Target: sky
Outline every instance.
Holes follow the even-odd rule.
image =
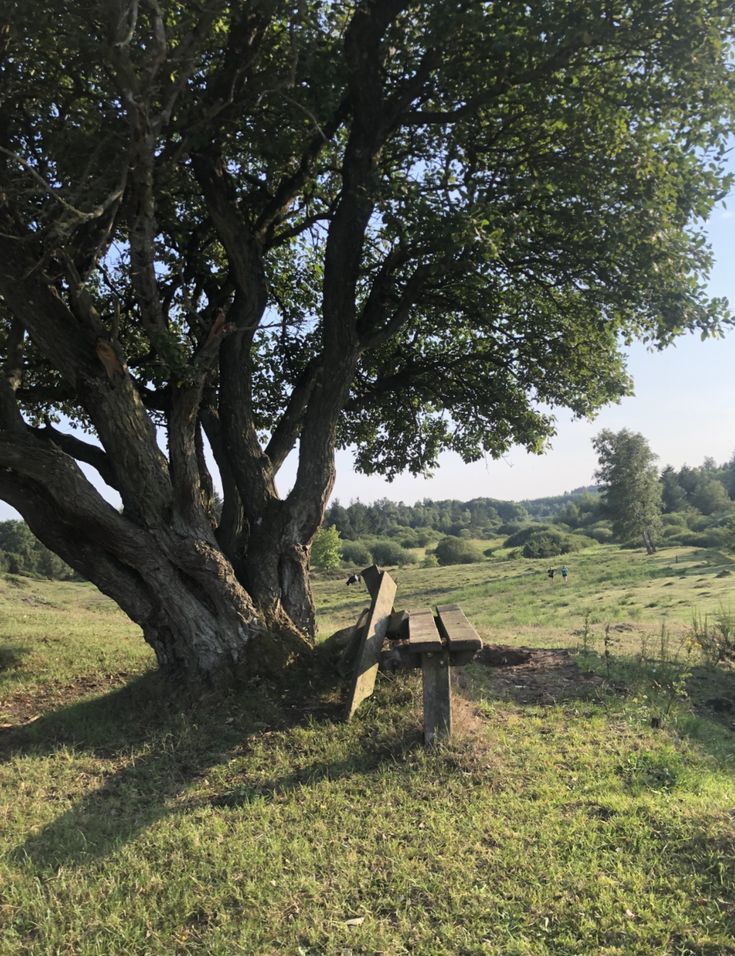
[[[536,457],[517,447],[501,460],[484,460],[466,466],[455,453],[441,455],[438,468],[432,478],[415,478],[407,474],[389,482],[377,476],[363,476],[354,472],[349,451],[337,454],[337,479],[332,498],[346,504],[357,499],[367,503],[383,497],[412,504],[425,498],[469,500],[478,496],[517,501],[560,494],[591,483],[597,463],[591,441],[604,428],[615,430],[626,428],[643,434],[662,466],[700,465],[707,456],[722,464],[735,454],[735,327],[723,339],[702,341],[698,334],[685,336],[663,351],[649,351],[639,343],[629,349],[628,368],[634,382],[636,394],[602,410],[594,421],[576,420],[563,412],[557,412],[557,434],[546,453]],[[706,227],[716,259],[708,287],[712,295],[727,297],[735,313],[735,189],[727,201],[715,210]],[[293,459],[283,466],[278,483],[281,494],[286,493],[296,473]],[[0,520],[20,517],[12,508],[0,501]],[[120,500],[108,489],[101,489],[112,501]],[[735,154],[729,164],[735,173]],[[97,473],[85,468],[90,478]]]

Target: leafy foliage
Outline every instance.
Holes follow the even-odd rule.
[[[318,570],[333,570],[340,566],[342,544],[339,533],[334,525],[321,528],[316,534],[312,545],[311,556],[311,566]]]
[[[583,549],[591,544],[591,540],[583,537],[569,534],[554,528],[549,528],[541,530],[535,530],[528,536],[523,547],[522,553],[525,558],[542,558],[560,555]]]
[[[616,433],[605,429],[592,441],[599,458],[599,467],[596,476],[602,484],[606,510],[612,519],[613,529],[621,538],[642,538],[649,553],[655,549],[655,539],[660,527],[661,503],[661,488],[654,462],[656,458],[642,435],[624,429]]]
[[[65,580],[75,578],[75,572],[36,538],[23,521],[5,521],[0,523],[0,569],[14,574],[27,573],[50,579]]]
[[[450,565],[475,563],[483,559],[483,554],[477,545],[472,542],[455,537],[449,536],[438,542],[436,546],[435,553],[439,564],[443,566]]]

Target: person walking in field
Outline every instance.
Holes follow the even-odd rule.
[[[561,569],[561,573],[564,585],[568,584],[567,583],[569,571],[567,566],[563,565]]]
[[[556,568],[549,568],[547,571],[547,575],[551,583],[553,584],[555,573]]]

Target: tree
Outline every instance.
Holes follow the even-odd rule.
[[[139,624],[164,669],[215,684],[248,667],[249,651],[304,650],[315,629],[308,575],[310,548],[334,484],[334,448],[354,446],[358,468],[388,475],[429,470],[446,447],[469,460],[502,454],[515,442],[539,452],[553,432],[554,406],[585,415],[630,389],[619,342],[637,335],[663,346],[685,328],[715,334],[726,320],[723,303],[707,301],[702,287],[711,256],[697,225],[727,188],[721,162],[732,111],[733,7],[719,0],[490,3],[436,0],[305,0],[297,5],[279,0],[0,0],[0,495],[17,508],[44,543],[108,594]],[[91,466],[122,497],[122,512],[107,503],[79,466]],[[275,479],[292,450],[298,454],[297,477],[287,496],[278,496]],[[214,469],[223,487],[221,515],[214,509]]]
[[[320,528],[314,538],[311,553],[311,562],[313,567],[320,570],[332,570],[340,567],[341,557],[341,548],[342,544],[338,530],[334,525]]]
[[[667,513],[684,511],[687,507],[688,503],[687,493],[679,483],[675,469],[669,465],[664,468],[661,474],[661,486],[663,511]]]
[[[700,477],[692,497],[692,503],[702,514],[709,515],[729,509],[731,502],[727,490],[721,481],[708,476],[705,471]]]
[[[657,458],[642,435],[624,429],[616,433],[610,430],[603,430],[592,442],[598,455],[599,467],[594,477],[602,484],[605,507],[610,517],[614,533],[625,540],[640,536],[649,555],[656,551],[655,542],[661,523],[661,486],[654,463]]]

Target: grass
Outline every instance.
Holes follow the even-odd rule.
[[[569,586],[547,586],[544,563],[498,558],[473,567],[396,571],[403,607],[457,599],[488,641],[571,648],[583,665],[578,681],[562,679],[552,666],[531,677],[472,664],[456,696],[458,733],[448,745],[427,752],[421,744],[419,676],[385,677],[350,725],[338,722],[339,687],[272,687],[256,682],[238,695],[191,701],[162,687],[135,627],[87,585],[0,581],[0,954],[357,954],[604,954],[735,955],[735,712],[735,680],[732,670],[712,670],[677,648],[693,606],[704,612],[727,600],[726,556],[686,548],[653,557],[603,547],[572,556]],[[323,633],[352,621],[366,598],[340,581],[316,582]],[[604,629],[616,629],[612,662],[604,660]],[[668,630],[662,663],[659,636],[664,608]],[[669,695],[672,702],[661,727],[651,726]],[[641,663],[641,637],[649,635],[649,652]]]

